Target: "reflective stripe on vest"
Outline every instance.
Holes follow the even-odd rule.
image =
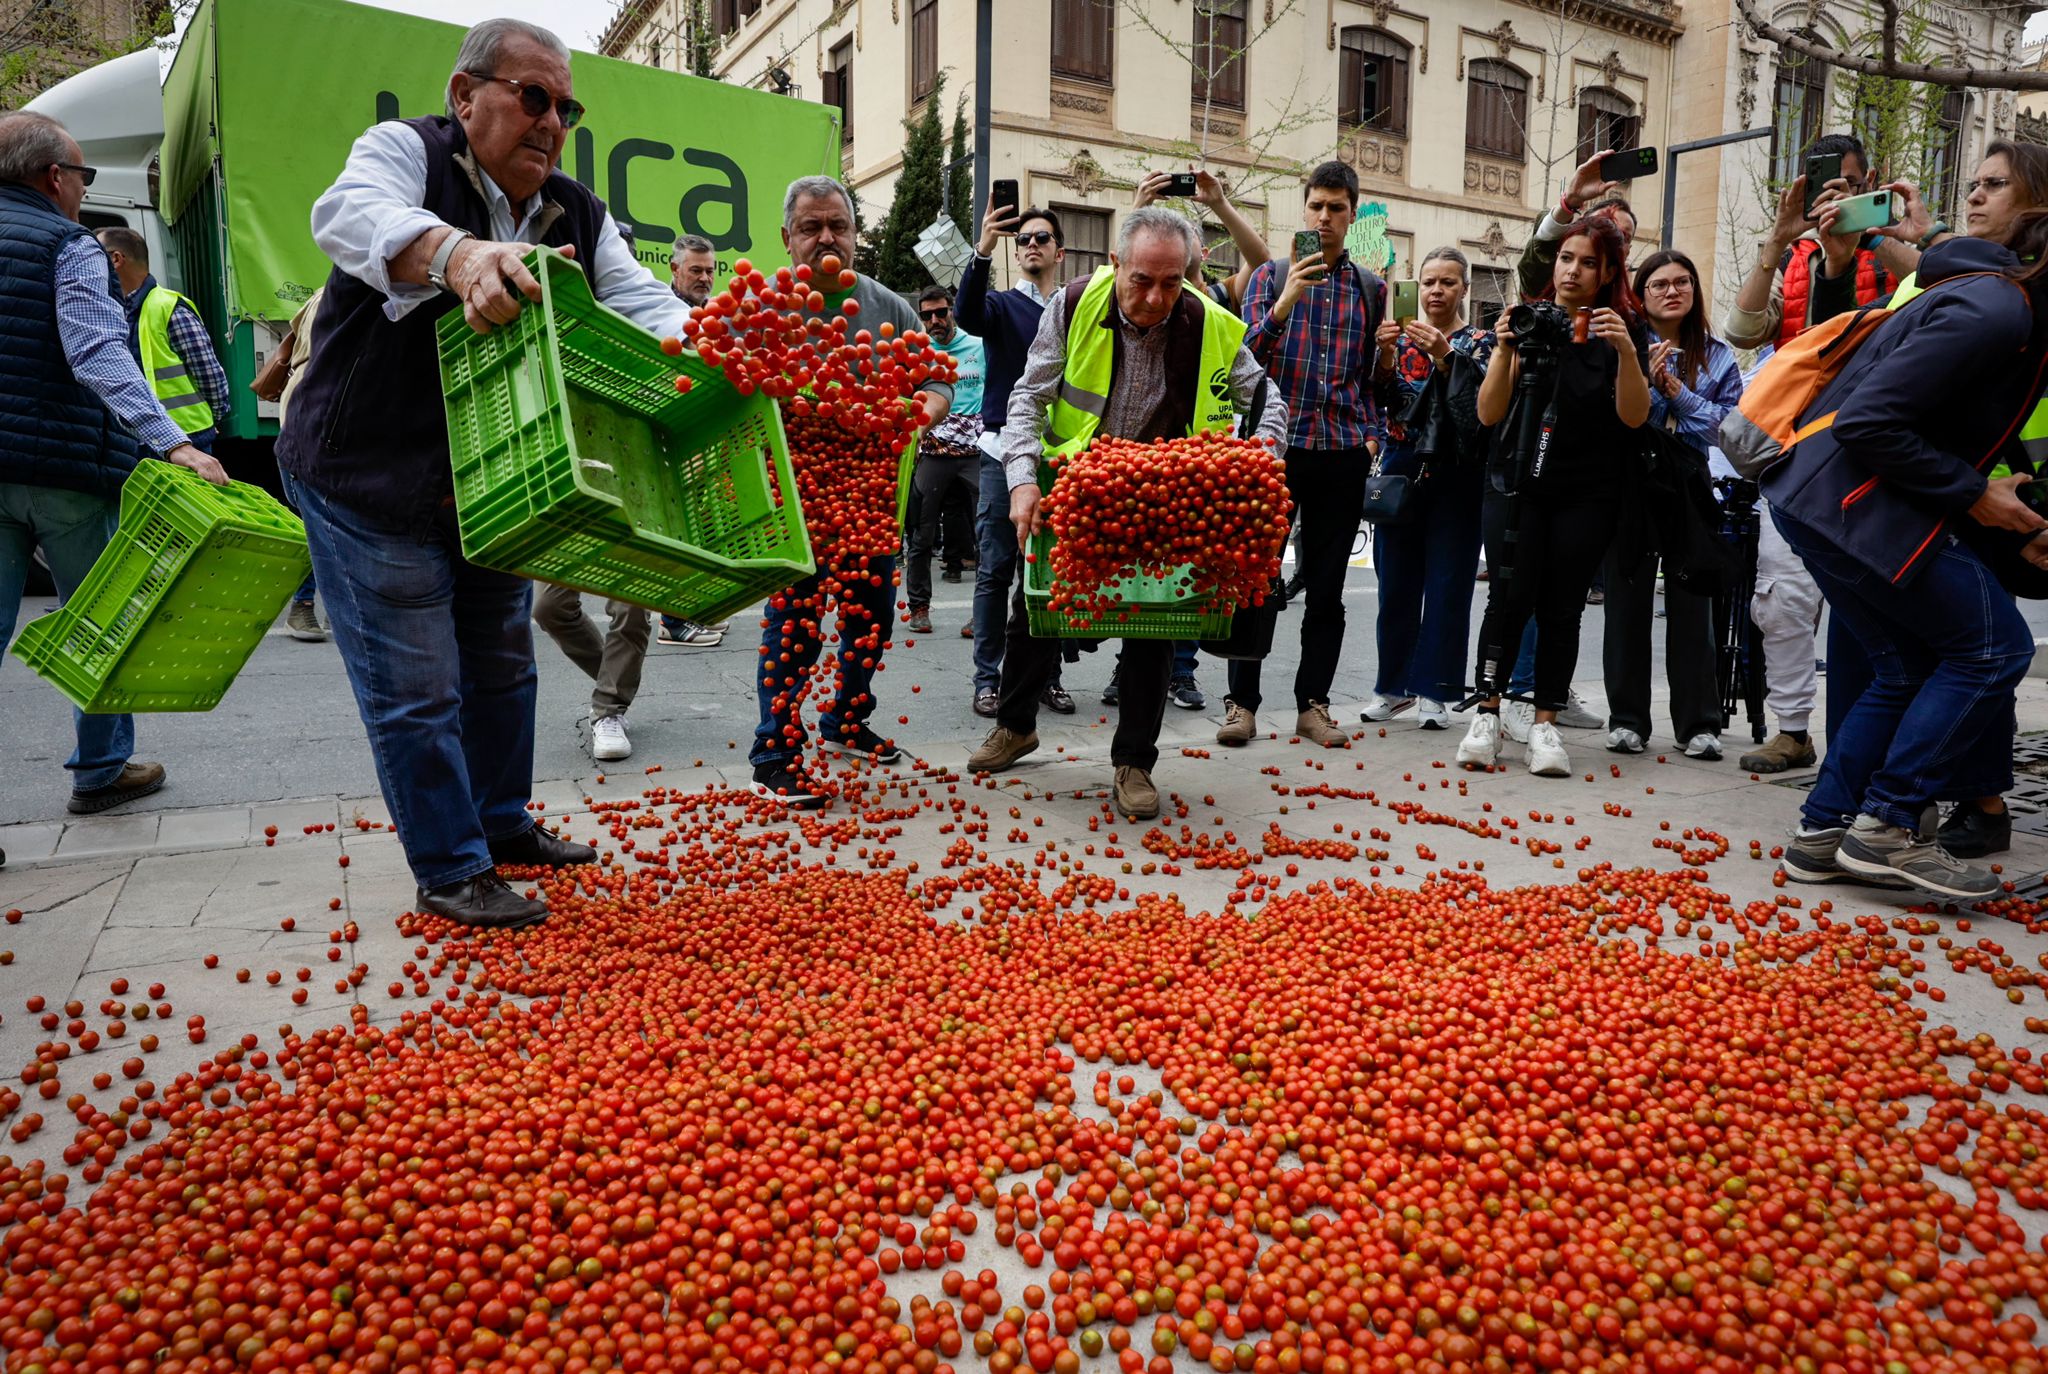
[[[160,285],[146,297],[138,315],[137,330],[143,368],[154,393],[171,420],[189,435],[214,427],[215,417],[209,404],[193,385],[188,365],[172,346],[168,335],[171,316],[180,303],[190,308],[190,303],[178,293]]]
[[[1066,456],[1084,449],[1102,423],[1113,373],[1115,340],[1102,326],[1114,295],[1115,269],[1098,268],[1080,297],[1067,326],[1065,365],[1043,440],[1046,457]],[[1194,384],[1195,407],[1188,434],[1228,432],[1236,418],[1228,381],[1247,326],[1241,319],[1199,291],[1192,294],[1203,306],[1204,324],[1197,377]]]

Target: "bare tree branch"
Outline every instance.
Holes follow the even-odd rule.
[[[2048,71],[2021,71],[1944,67],[1867,57],[1840,52],[1772,24],[1763,18],[1753,0],[1734,0],[1739,11],[1760,36],[1782,48],[1827,66],[1858,73],[1945,87],[2002,90],[2048,90]],[[1886,50],[1891,51],[1891,26],[1887,23]],[[1887,11],[1896,11],[1895,3],[1886,3]]]

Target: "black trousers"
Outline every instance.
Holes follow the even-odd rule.
[[[1149,773],[1158,762],[1157,742],[1164,718],[1176,645],[1171,640],[1123,639],[1118,678],[1118,724],[1112,740],[1111,758],[1113,766],[1134,766]],[[1020,733],[1034,732],[1042,690],[1059,672],[1065,640],[1033,637],[1029,631],[1021,576],[1012,598],[1000,682],[997,724]]]
[[[956,458],[921,452],[913,470],[913,495],[906,516],[907,555],[903,581],[906,602],[913,609],[930,605],[932,597],[931,555],[941,541],[942,519],[952,514],[962,504],[969,511],[979,499],[980,475],[978,454]],[[973,546],[955,530],[948,530],[945,540],[947,568],[957,570],[965,561],[963,550]]]
[[[1628,728],[1646,739],[1652,734],[1650,663],[1658,557],[1655,553],[1624,559],[1619,548],[1610,549],[1605,565],[1603,668],[1609,707],[1609,728]],[[1721,728],[1717,652],[1712,617],[1713,599],[1685,592],[1666,579],[1665,648],[1674,738],[1682,745],[1699,733],[1719,734]]]
[[[1509,496],[1488,488],[1482,503],[1482,525],[1489,575],[1489,594],[1481,626],[1474,682],[1505,687],[1527,622],[1533,615],[1537,626],[1533,701],[1538,710],[1563,710],[1577,662],[1585,598],[1619,527],[1619,507],[1615,496],[1596,489],[1555,494]]]
[[[1345,623],[1343,593],[1353,544],[1361,523],[1365,483],[1370,471],[1370,457],[1366,449],[1316,450],[1295,447],[1285,453],[1286,480],[1300,532],[1297,551],[1305,607],[1301,631],[1302,651],[1294,685],[1296,711],[1305,711],[1312,702],[1328,702],[1342,647]],[[1227,673],[1229,699],[1254,713],[1261,705],[1262,661],[1232,660]]]

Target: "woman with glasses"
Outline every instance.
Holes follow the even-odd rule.
[[[1714,441],[1724,415],[1740,401],[1742,382],[1734,349],[1710,333],[1696,268],[1685,254],[1666,249],[1650,256],[1638,269],[1633,282],[1651,328],[1649,426],[1665,431],[1702,455]],[[1607,554],[1603,658],[1609,709],[1608,749],[1618,753],[1641,753],[1651,732],[1650,657],[1660,556],[1624,532]],[[1667,571],[1664,583],[1666,668],[1674,735],[1689,758],[1720,759],[1721,720],[1711,598],[1681,589]]]
[[[1449,416],[1453,423],[1439,426],[1435,453],[1418,454],[1415,438],[1399,419],[1389,419],[1380,472],[1408,478],[1412,508],[1399,523],[1372,526],[1373,564],[1378,571],[1377,682],[1363,715],[1368,722],[1384,722],[1413,704],[1420,728],[1439,731],[1449,726],[1448,703],[1463,697],[1470,618],[1472,571],[1479,555],[1484,448],[1475,415]],[[1455,369],[1473,369],[1466,381],[1474,389],[1494,349],[1493,332],[1465,324],[1464,308],[1469,286],[1469,263],[1456,247],[1435,248],[1422,263],[1419,275],[1420,320],[1383,322],[1378,342],[1393,351],[1393,378],[1380,386],[1383,413],[1403,415],[1433,381],[1450,395]]]

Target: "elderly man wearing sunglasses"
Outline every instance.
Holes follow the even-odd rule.
[[[584,113],[572,96],[568,49],[550,31],[503,18],[468,31],[447,86],[447,115],[380,123],[359,137],[338,179],[313,207],[312,234],[334,264],[312,330],[314,346],[276,446],[287,487],[305,520],[316,572],[373,750],[382,789],[419,887],[419,905],[472,927],[517,928],[542,919],[546,907],[515,892],[498,877],[497,866],[591,863],[596,854],[534,826],[530,799],[537,677],[531,632],[532,584],[469,564],[460,554],[436,342],[437,321],[456,308],[479,333],[511,321],[541,287],[520,261],[533,243],[559,247],[584,265],[597,297],[657,333],[679,334],[689,308],[637,262],[601,200],[557,169],[569,130]]]

